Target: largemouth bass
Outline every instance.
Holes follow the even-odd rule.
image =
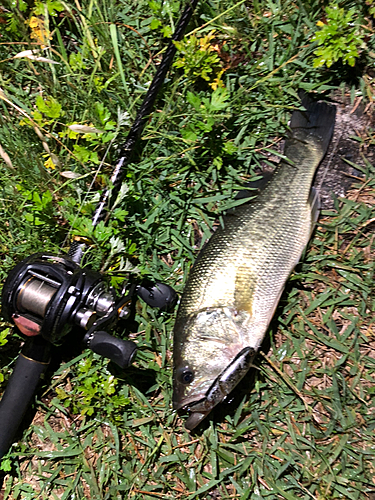
[[[325,154],[333,132],[336,108],[324,102],[308,102],[304,99],[305,112],[295,111],[292,115],[290,126],[291,136],[286,140],[284,154],[288,160],[282,160],[265,186],[253,202],[243,205],[225,217],[223,227],[218,228],[198,256],[191,271],[179,306],[174,332],[174,383],[173,404],[175,409],[185,408],[191,414],[185,423],[186,429],[193,429],[220,402],[228,395],[248,371],[265,335],[289,276],[299,260],[310,238],[318,212],[318,204],[316,193],[311,187],[315,171]]]

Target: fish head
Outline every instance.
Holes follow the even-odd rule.
[[[184,323],[177,321],[175,329],[173,405],[175,409],[183,409],[189,411],[190,415],[185,424],[186,428],[190,430],[197,426],[210,412],[213,408],[225,398],[245,375],[249,369],[256,352],[253,348],[243,344],[240,328],[239,314],[227,308],[218,308],[199,312],[191,317]]]

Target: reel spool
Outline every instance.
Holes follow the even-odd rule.
[[[93,323],[94,317],[106,315],[113,307],[115,302],[114,296],[106,291],[102,276],[98,273],[87,269],[83,269],[77,264],[65,257],[37,253],[20,262],[9,274],[4,286],[2,298],[2,311],[6,320],[13,321],[21,332],[27,336],[42,335],[45,339],[53,344],[59,344],[61,340],[71,329],[75,325],[85,328]]]

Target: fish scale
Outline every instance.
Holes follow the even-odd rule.
[[[336,108],[324,102],[314,103],[304,100],[307,112],[294,111],[291,121],[292,134],[285,144],[285,156],[264,188],[254,201],[240,206],[224,218],[223,226],[218,228],[198,256],[189,276],[180,304],[174,330],[174,408],[186,407],[192,413],[186,424],[187,428],[194,428],[244,375],[263,339],[278,303],[288,277],[299,260],[309,240],[316,217],[317,204],[312,201],[311,186],[315,172],[325,153],[333,130]]]

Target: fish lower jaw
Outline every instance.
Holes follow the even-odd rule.
[[[190,414],[184,424],[187,430],[190,431],[199,425],[207,416],[216,405],[208,401],[204,395],[201,399],[197,399],[197,397],[191,398],[178,405],[179,406],[174,408],[177,410],[182,409]]]
[[[190,413],[185,423],[185,428],[190,431],[199,425],[207,416],[213,409],[217,405],[224,399],[226,395],[222,393],[219,394],[216,392],[215,396],[212,400],[207,397],[207,393],[201,396],[200,398],[196,396],[193,398],[188,399],[179,405],[179,409],[183,409]]]
[[[190,414],[188,418],[185,422],[185,428],[189,431],[193,430],[196,427],[201,423],[201,421],[205,419],[210,412],[211,411],[206,411],[208,412],[194,412]]]
[[[190,410],[190,407],[195,405],[204,400],[206,395],[206,392],[202,392],[201,394],[194,394],[194,396],[186,398],[181,401],[173,401],[173,409],[175,410],[179,410],[183,409],[186,410]]]

